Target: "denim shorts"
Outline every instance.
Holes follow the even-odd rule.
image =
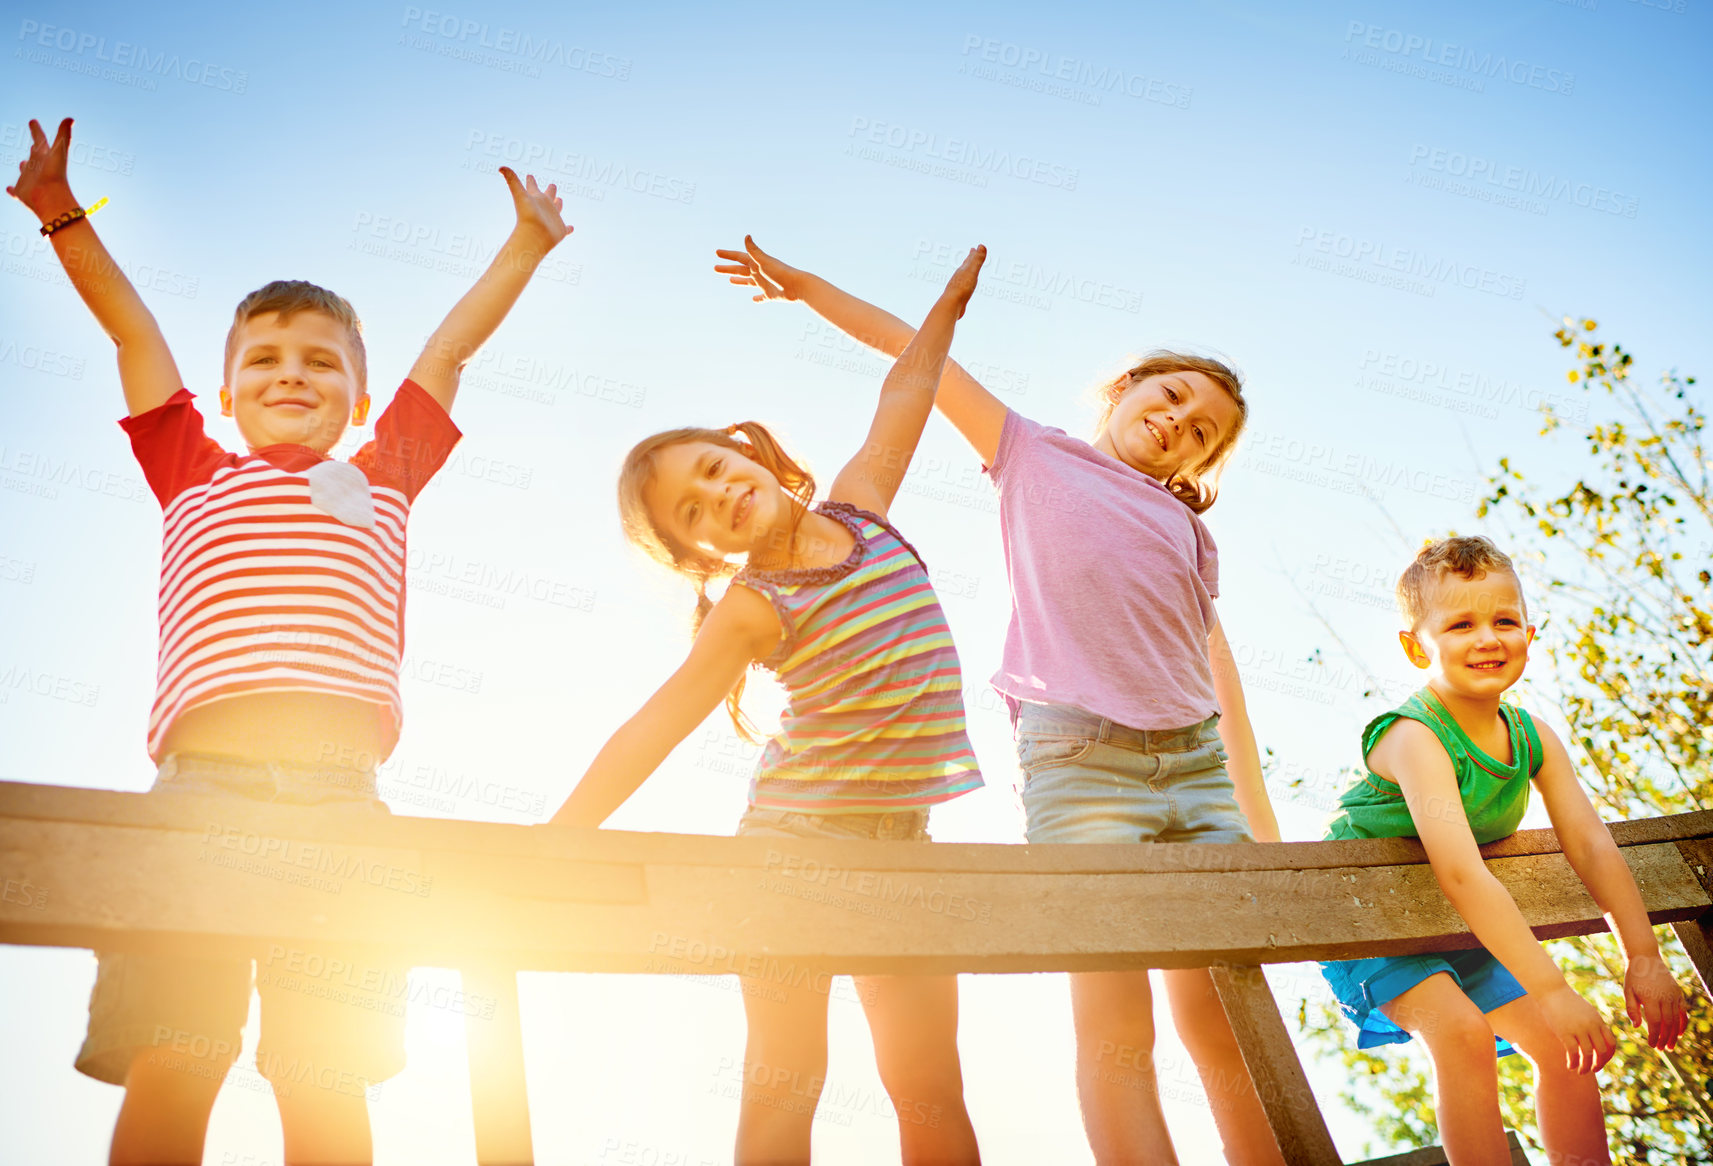
[[[368,1085],[396,1074],[404,1067],[404,1019],[409,967],[387,965],[343,949],[271,944],[256,953],[254,972],[250,958],[200,958],[98,951],[98,972],[90,1000],[87,1036],[75,1062],[79,1072],[121,1086],[135,1057],[146,1048],[157,1065],[203,1076],[212,1070],[203,1062],[231,1060],[238,1054],[253,984],[261,996],[262,1029],[257,1051],[258,1069],[266,1076],[294,1083],[281,1088],[321,1087],[362,1098]],[[388,813],[376,794],[373,770],[297,765],[211,755],[177,754],[164,758],[149,797],[187,795],[239,797],[251,801]]]
[[[1486,1014],[1526,995],[1525,989],[1503,965],[1483,947],[1439,953],[1320,963],[1321,970],[1346,1016],[1359,1029],[1358,1048],[1364,1049],[1384,1044],[1409,1042],[1413,1036],[1386,1017],[1380,1008],[1439,972],[1449,973],[1473,1004]],[[1509,1043],[1495,1036],[1499,1056],[1515,1051]]]
[[[1125,843],[1150,842],[1233,843],[1253,841],[1246,819],[1238,808],[1215,715],[1197,725],[1167,730],[1133,729],[1074,706],[1019,701],[1014,725],[1019,759],[1025,778],[1022,794],[1027,840],[1032,843]]]
[[[740,820],[737,830],[738,837],[812,838],[926,842],[931,841],[927,828],[929,812],[926,808],[913,808],[884,813],[846,813],[822,815],[752,806],[748,807]]]

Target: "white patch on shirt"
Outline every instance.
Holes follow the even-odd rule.
[[[307,470],[311,504],[345,524],[366,529],[373,529],[375,525],[375,510],[368,480],[361,470],[347,462],[326,459]]]

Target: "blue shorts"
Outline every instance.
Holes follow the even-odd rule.
[[[1359,1030],[1358,1047],[1364,1049],[1384,1044],[1408,1042],[1413,1037],[1383,1014],[1380,1008],[1439,972],[1449,973],[1472,1003],[1486,1014],[1526,995],[1526,991],[1509,971],[1482,946],[1465,950],[1396,957],[1377,957],[1359,960],[1321,963],[1320,968],[1345,1014]],[[1507,1041],[1495,1036],[1499,1056],[1516,1051]]]
[[[1074,706],[1018,701],[1015,729],[1019,761],[1025,777],[1022,797],[1029,843],[1125,843],[1148,842],[1235,843],[1253,841],[1246,819],[1239,810],[1217,726],[1218,714],[1196,725],[1170,730],[1133,729]]]

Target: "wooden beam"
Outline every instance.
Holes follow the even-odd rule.
[[[1258,966],[1213,966],[1210,971],[1284,1160],[1294,1166],[1339,1166],[1341,1161],[1312,1092],[1262,969]]]
[[[525,1074],[516,972],[505,968],[479,965],[463,969],[462,976],[466,1000],[482,1001],[483,1007],[466,1011],[466,1035],[478,1166],[529,1166],[533,1161],[531,1129]]]
[[[1367,865],[1365,843],[1152,847],[933,845],[640,835],[390,818],[364,813],[257,805],[224,798],[166,797],[0,786],[0,879],[24,889],[0,898],[0,942],[213,955],[252,952],[265,943],[377,945],[409,964],[460,967],[475,961],[529,970],[788,975],[797,967],[868,973],[1069,971],[1267,963],[1456,949],[1474,941],[1412,842],[1413,862]],[[1713,897],[1691,863],[1713,839],[1713,813],[1614,829],[1654,923],[1693,920],[1713,909]],[[1561,854],[1532,852],[1488,860],[1542,939],[1605,930],[1604,919]],[[1354,865],[1322,866],[1327,846],[1350,848]],[[1077,855],[1088,850],[1123,852],[1095,871]],[[1293,857],[1299,847],[1315,851],[1306,864]]]
[[[1442,1148],[1435,1146],[1364,1161],[1352,1166],[1447,1166],[1448,1160]],[[1516,1131],[1507,1131],[1511,1166],[1531,1166]]]

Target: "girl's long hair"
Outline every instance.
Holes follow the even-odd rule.
[[[749,420],[722,429],[686,427],[664,431],[643,439],[627,453],[616,484],[620,519],[626,539],[653,559],[694,582],[697,598],[690,628],[695,635],[713,606],[706,589],[710,581],[735,575],[742,564],[714,558],[684,545],[656,525],[645,502],[644,491],[656,475],[655,455],[671,446],[688,442],[703,442],[730,449],[754,461],[774,475],[787,495],[800,505],[792,530],[814,498],[815,482],[809,471],[793,459],[765,426]],[[737,732],[748,742],[759,742],[759,734],[740,708],[746,677],[741,675],[724,702]]]
[[[1217,499],[1219,476],[1235,450],[1237,440],[1247,422],[1248,406],[1243,393],[1243,379],[1239,373],[1215,359],[1163,349],[1157,349],[1147,353],[1139,362],[1101,387],[1098,396],[1102,409],[1095,435],[1105,431],[1117,402],[1134,382],[1164,373],[1192,371],[1202,373],[1227,393],[1237,407],[1237,420],[1197,465],[1174,474],[1163,483],[1172,494],[1198,514],[1206,511]]]

